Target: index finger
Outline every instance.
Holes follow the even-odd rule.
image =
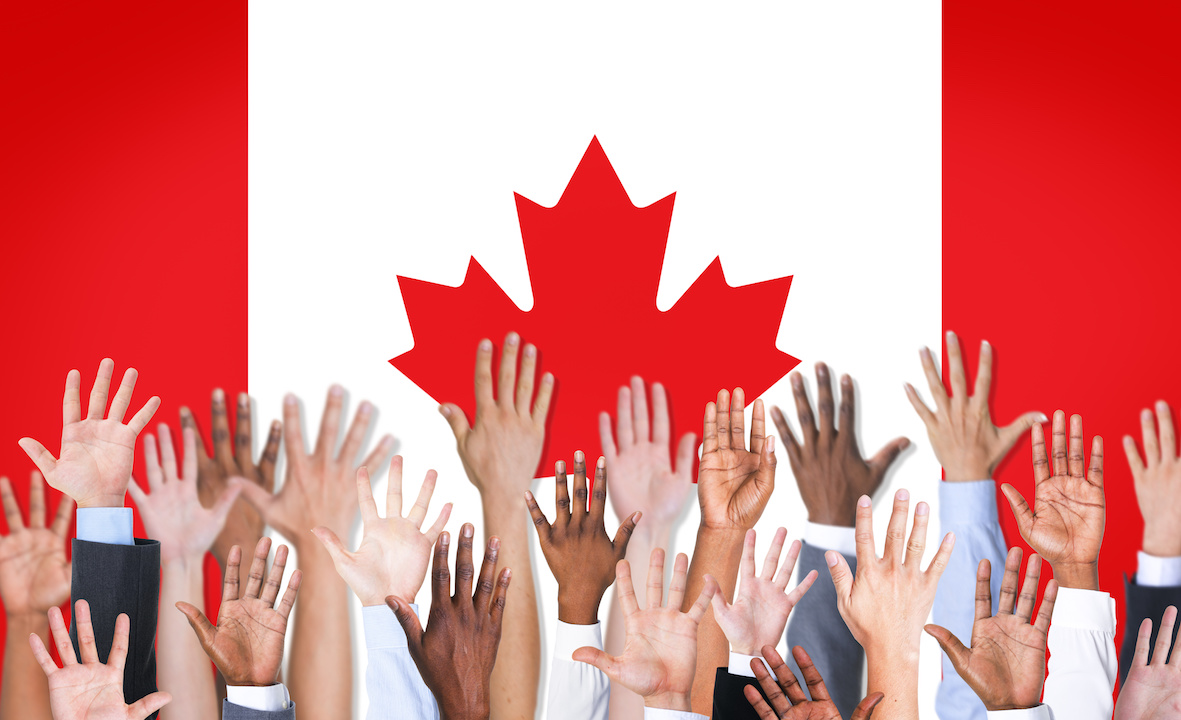
[[[14,533],[25,528],[24,521],[19,505],[12,488],[10,481],[7,477],[0,477],[0,499],[2,499],[3,507],[10,534]]]

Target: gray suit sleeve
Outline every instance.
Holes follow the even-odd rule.
[[[296,720],[294,702],[287,709],[276,711],[266,711],[247,708],[229,702],[225,700],[223,704],[222,720]]]
[[[804,543],[798,562],[798,577],[803,577],[815,569],[820,576],[792,611],[786,633],[786,639],[789,652],[785,658],[803,687],[807,687],[790,651],[793,646],[802,646],[809,654],[824,679],[829,694],[843,717],[849,717],[863,697],[864,673],[864,651],[848,629],[838,610],[836,592],[824,557],[825,549]],[[857,570],[856,557],[844,555],[853,573]]]

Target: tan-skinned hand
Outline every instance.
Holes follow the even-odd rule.
[[[737,387],[732,396],[724,389],[719,391],[716,402],[707,403],[704,421],[703,446],[698,478],[698,491],[702,526],[712,529],[746,531],[757,523],[774,488],[776,461],[774,453],[774,436],[765,436],[765,420],[762,399],[756,400],[753,408],[749,451],[744,424],[744,391]]]
[[[0,476],[0,496],[9,529],[8,535],[0,536],[0,599],[8,616],[41,615],[69,600],[71,587],[71,565],[65,552],[70,521],[74,507],[73,501],[67,496],[62,495],[51,527],[45,527],[46,511],[43,480],[39,472],[33,470],[30,481],[30,503],[29,522],[27,527],[8,478]]]

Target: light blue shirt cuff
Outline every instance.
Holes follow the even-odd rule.
[[[408,647],[405,632],[392,609],[385,605],[362,607],[362,614],[365,640],[368,649],[396,649]],[[415,615],[419,617],[419,609],[417,604],[410,604],[411,609]]]
[[[76,510],[76,536],[79,540],[98,543],[121,545],[134,545],[133,524],[133,512],[131,508],[85,508]]]
[[[994,526],[999,524],[996,494],[997,490],[995,482],[989,478],[985,480],[964,482],[943,482],[939,483],[940,515],[941,524],[946,532],[947,526],[981,524]]]

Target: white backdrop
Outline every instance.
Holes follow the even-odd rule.
[[[352,408],[365,397],[380,409],[378,432],[397,436],[412,492],[428,467],[441,474],[436,497],[456,503],[449,529],[481,519],[479,497],[464,476],[448,426],[429,397],[386,362],[413,345],[395,274],[458,286],[473,254],[518,305],[527,310],[533,301],[511,192],[550,207],[556,202],[592,136],[597,135],[634,203],[644,206],[676,191],[677,195],[657,306],[667,310],[717,254],[732,285],[794,274],[777,347],[801,359],[806,373],[820,359],[859,381],[862,446],[868,454],[899,433],[915,441],[881,495],[903,486],[937,509],[938,466],[901,388],[903,380],[923,388],[917,349],[941,341],[941,7],[936,0],[908,3],[676,3],[450,4],[255,0],[250,5],[250,285],[249,386],[265,419],[279,415],[285,391],[304,397],[313,432],[329,383],[340,382],[350,391]],[[760,524],[760,557],[775,526],[784,525],[798,538],[805,516],[784,456],[774,496]],[[556,587],[536,547],[546,657],[556,615]],[[931,718],[939,671],[937,644],[923,638],[922,715]],[[363,640],[356,615],[358,717],[365,713]],[[678,532],[675,550],[691,552],[698,515],[695,505]],[[769,403],[792,404],[786,378],[764,395]],[[879,501],[874,519],[881,539],[890,505]],[[604,291],[587,281],[572,292]]]

